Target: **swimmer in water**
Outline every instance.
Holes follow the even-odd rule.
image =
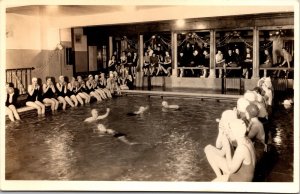
[[[148,106],[144,107],[145,106],[140,106],[138,111],[134,111],[134,112],[127,113],[128,116],[133,116],[143,114],[149,107]]]
[[[177,105],[169,105],[168,102],[164,101],[162,102],[162,106],[163,108],[174,109],[179,109],[179,106]]]
[[[108,115],[110,111],[110,108],[108,108],[107,107],[106,112],[104,115],[100,115],[99,117],[98,112],[96,109],[92,109],[91,111],[92,117],[90,117],[84,120],[84,122],[90,122],[106,118]]]
[[[133,142],[131,142],[127,139],[126,134],[119,132],[116,131],[112,129],[108,129],[102,124],[98,124],[97,129],[94,129],[94,132],[98,132],[100,135],[104,135],[107,134],[112,136],[129,145],[134,145],[139,143]]]

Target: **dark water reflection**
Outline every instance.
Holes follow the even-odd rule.
[[[151,181],[211,181],[215,176],[206,159],[203,150],[206,144],[214,144],[217,134],[217,125],[215,121],[225,109],[234,107],[236,102],[224,102],[177,99],[168,99],[170,104],[175,103],[180,105],[181,109],[177,111],[161,111],[161,98],[127,97],[122,97],[99,103],[95,103],[88,106],[71,109],[41,118],[27,118],[23,120],[22,124],[8,123],[6,129],[6,179],[13,180],[103,180],[114,181],[118,180]],[[128,139],[142,144],[129,146],[110,136],[100,136],[93,132],[99,122],[108,127],[127,134]],[[111,112],[108,118],[94,123],[84,123],[83,120],[90,115],[91,108],[97,108],[101,114],[105,112],[106,107],[111,107]],[[149,105],[149,110],[142,115],[133,117],[126,116],[127,112],[137,110],[140,105]],[[286,149],[286,140],[290,141],[291,137],[281,137],[281,145],[275,140],[274,146],[281,152],[290,151],[290,147]],[[284,132],[276,132],[282,134]]]

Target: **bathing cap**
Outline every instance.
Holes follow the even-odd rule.
[[[93,77],[91,74],[88,76],[88,78]]]
[[[162,106],[167,106],[169,104],[165,101],[163,101],[162,104]]]
[[[251,91],[247,91],[244,95],[244,98],[248,100],[249,102],[253,102],[256,101],[256,94],[255,93]]]
[[[258,109],[257,105],[256,105],[252,103],[251,103],[247,106],[246,110],[248,113],[251,119],[252,118],[257,117],[259,113],[259,109]]]
[[[237,115],[235,111],[231,110],[225,110],[222,114],[221,119],[224,120],[237,119]]]
[[[243,98],[239,98],[237,102],[237,110],[240,112],[246,112],[246,108],[250,103],[248,100],[242,97]]]
[[[245,122],[242,120],[240,119],[236,119],[231,121],[230,120],[229,124],[231,131],[232,134],[236,139],[241,137],[245,137],[246,132],[247,128]]]

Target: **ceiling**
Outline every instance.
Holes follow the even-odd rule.
[[[151,5],[147,6],[148,5],[138,6],[133,6],[111,5],[31,5],[29,6],[10,7],[6,9],[6,13],[11,13],[23,15],[35,15],[39,13],[40,14],[47,16],[72,16],[89,15],[105,13],[109,13],[121,11],[139,10],[148,9],[159,7],[167,7],[165,6],[155,6]]]

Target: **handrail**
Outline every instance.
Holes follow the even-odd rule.
[[[263,70],[264,71],[264,75],[262,76],[267,77],[267,71],[270,70],[276,71],[277,70],[283,70],[290,71],[294,71],[294,68],[282,67],[260,67],[259,70]]]
[[[30,68],[18,68],[6,69],[6,71],[10,71],[23,70],[33,70],[36,68],[32,67],[28,67]]]
[[[16,68],[6,69],[6,82],[10,82],[14,84],[14,87],[18,89],[20,93],[21,94],[25,94],[27,90],[27,87],[31,80],[32,76],[32,70],[36,69],[33,67],[26,68],[26,67],[24,68]]]

